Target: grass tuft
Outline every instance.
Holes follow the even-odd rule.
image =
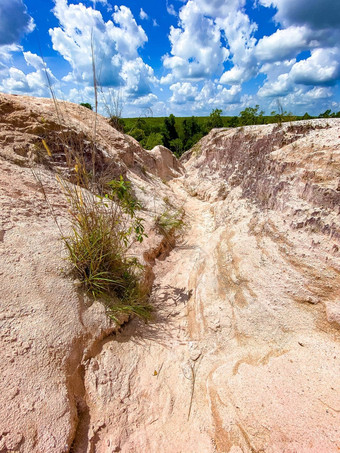
[[[183,209],[176,210],[172,210],[166,209],[163,213],[156,217],[155,222],[157,228],[159,232],[165,236],[168,236],[172,234],[177,230],[181,229],[184,225],[183,217],[184,213]]]

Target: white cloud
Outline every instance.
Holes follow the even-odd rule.
[[[70,65],[70,72],[62,78],[61,85],[55,88],[58,92],[58,96],[77,102],[93,102],[93,76],[91,48],[93,45],[96,73],[101,92],[104,96],[110,91],[110,87],[119,88],[123,103],[133,105],[137,108],[151,104],[157,101],[157,97],[152,94],[153,85],[158,82],[151,67],[145,63],[139,55],[139,50],[148,39],[142,27],[138,25],[129,8],[115,6],[112,16],[112,20],[104,21],[101,12],[91,7],[86,7],[83,3],[69,4],[67,0],[56,0],[53,12],[59,22],[59,26],[49,30],[53,47]],[[57,81],[49,68],[45,67],[44,61],[37,55],[31,52],[23,52],[22,48],[13,44],[5,46],[0,46],[0,56],[2,63],[0,67],[1,78],[0,89],[8,92],[27,93],[39,96],[49,96],[49,82],[56,85]],[[10,67],[13,52],[21,52],[28,68],[26,71]]]
[[[102,3],[104,5],[108,5],[108,1],[106,0],[90,0],[94,5],[94,7],[96,7],[96,3]]]
[[[314,87],[314,88],[306,92],[306,96],[307,100],[309,97],[312,101],[322,99],[326,99],[331,98],[333,94],[332,90],[328,87]]]
[[[122,78],[125,82],[125,86],[124,90],[125,95],[130,98],[135,99],[142,96],[148,95],[151,91],[151,84],[156,83],[156,78],[155,78],[153,70],[149,65],[145,64],[141,58],[137,58],[137,59],[129,61],[124,62],[123,65],[121,74]]]
[[[153,19],[152,22],[153,27],[159,27],[159,25],[156,19]]]
[[[132,106],[133,105],[140,108],[151,108],[158,100],[157,96],[155,94],[151,93],[147,94],[149,95],[142,96],[136,99],[132,102]]]
[[[49,68],[45,67],[43,60],[37,55],[30,52],[23,52],[27,65],[33,67],[34,71],[29,72],[25,74],[23,71],[13,67],[8,68],[5,75],[2,80],[0,86],[0,90],[5,92],[25,94],[25,93],[37,96],[48,96],[50,92],[50,84],[56,83],[56,79]]]
[[[207,78],[217,73],[221,73],[223,69],[223,62],[228,58],[228,51],[221,45],[219,28],[212,19],[205,17],[195,1],[191,0],[180,10],[179,17],[179,29],[171,26],[170,30],[171,54],[163,57],[163,64],[166,69],[170,69],[172,76],[167,76],[162,79],[163,83],[178,80],[186,79],[195,80]]]
[[[292,83],[290,77],[289,79],[289,74],[285,73],[278,76],[277,80],[270,82],[265,83],[258,91],[258,95],[261,97],[280,97],[288,95],[292,90]]]
[[[256,57],[261,61],[281,61],[286,59],[293,58],[300,52],[317,46],[317,42],[307,28],[303,26],[291,26],[286,29],[280,29],[271,35],[270,36],[266,36],[259,40],[255,50]]]
[[[0,46],[0,62],[7,64],[11,62],[12,60],[12,55],[13,53],[22,51],[22,47],[16,44],[8,44],[10,45],[6,45]]]
[[[260,3],[266,6],[273,6],[278,9],[275,16],[275,20],[286,26],[295,25],[309,25],[312,29],[329,28],[335,28],[340,26],[340,10],[339,3],[335,0],[283,0],[260,0]]]
[[[1,0],[0,5],[0,46],[13,44],[18,42],[23,35],[32,31],[35,27],[33,19],[28,15],[27,9],[22,0]]]
[[[220,108],[227,109],[232,104],[236,104],[240,102],[241,85],[235,85],[228,89],[221,85],[217,85],[211,81],[207,81],[202,85],[185,82],[178,82],[170,86],[172,93],[170,100],[172,107],[188,105],[189,104],[192,111],[203,113],[208,113],[215,108]]]
[[[44,69],[45,67],[45,65],[41,57],[28,51],[29,52],[23,52],[24,57],[26,62],[28,65],[33,67],[37,70]]]
[[[179,28],[171,27],[170,31],[171,55],[166,55],[163,59],[164,68],[171,70],[170,74],[165,76],[161,79],[162,83],[173,83],[184,79],[191,80],[206,80],[210,77],[222,76],[220,82],[227,84],[237,84],[247,80],[256,75],[258,68],[257,60],[254,54],[254,49],[256,42],[253,34],[257,27],[243,11],[245,0],[232,0],[227,2],[223,0],[189,0],[181,9],[179,13]],[[234,66],[223,75],[224,64],[229,57]]]
[[[30,91],[28,83],[24,72],[16,68],[10,67],[8,73],[8,77],[3,80],[0,86],[1,91],[13,93],[18,92],[22,92],[22,93]]]
[[[168,14],[175,16],[177,16],[177,13],[176,12],[173,4],[169,4],[168,1],[169,0],[166,0],[166,7]]]
[[[60,27],[50,30],[53,46],[71,65],[72,70],[63,80],[67,82],[81,82],[90,87],[93,83],[92,59],[90,50],[93,41],[97,80],[103,89],[111,87],[120,87],[124,98],[124,102],[134,101],[140,97],[144,98],[151,93],[152,85],[157,82],[151,67],[143,62],[139,55],[139,50],[148,39],[142,27],[137,24],[129,8],[123,6],[114,8],[113,19],[105,22],[100,12],[90,8],[86,8],[83,4],[69,5],[66,0],[57,0],[54,12],[60,23]],[[139,15],[147,18],[146,14],[142,8]],[[78,28],[78,24],[82,24],[81,29]]]
[[[198,94],[198,90],[197,86],[195,86],[188,82],[180,83],[182,82],[178,82],[170,86],[170,89],[173,93],[169,101],[175,104],[182,105],[195,101]]]
[[[331,49],[317,49],[313,50],[310,57],[304,60],[295,63],[290,72],[290,76],[295,83],[309,85],[334,84],[340,77],[340,48],[333,48]]]
[[[206,110],[206,109],[210,110],[213,108],[220,108],[224,109],[230,104],[240,103],[241,85],[235,85],[228,89],[221,85],[217,85],[210,81],[205,83],[202,89],[196,99],[196,109],[201,110]]]
[[[222,75],[220,79],[220,83],[227,84],[240,84],[248,80],[252,77],[256,75],[257,69],[257,65],[248,65],[250,66],[245,65],[239,66],[236,65]]]
[[[147,41],[147,37],[142,27],[138,26],[129,8],[122,6],[120,8],[116,6],[113,15],[114,23],[110,20],[105,22],[100,12],[91,8],[87,8],[81,3],[76,5],[72,4],[68,5],[67,0],[57,0],[53,11],[61,26],[49,30],[53,46],[71,66],[72,70],[64,79],[66,81],[83,82],[87,84],[92,84],[93,77],[92,70],[91,46],[93,45],[99,83],[104,86],[119,86],[122,82],[120,73],[122,69],[124,61],[138,58],[138,50]]]
[[[140,10],[139,16],[141,20],[145,20],[148,19],[148,15],[143,9],[142,7]]]

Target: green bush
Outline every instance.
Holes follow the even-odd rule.
[[[91,110],[93,110],[92,105],[89,103],[80,103],[80,105]]]
[[[58,178],[70,204],[71,220],[71,234],[62,237],[68,252],[68,258],[72,265],[72,273],[83,285],[86,291],[95,298],[101,299],[105,304],[110,317],[115,318],[117,312],[123,311],[136,314],[145,319],[150,318],[151,308],[148,302],[148,291],[143,282],[143,267],[138,262],[136,258],[129,257],[127,252],[133,241],[142,242],[145,235],[143,221],[137,214],[141,207],[137,200],[133,197],[129,182],[120,177],[118,181],[110,181],[106,186],[106,193],[102,195],[96,195],[76,185],[64,181]]]

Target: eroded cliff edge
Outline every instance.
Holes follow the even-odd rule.
[[[106,452],[263,451],[336,452],[340,446],[339,340],[340,306],[340,185],[340,120],[324,120],[213,131],[182,159],[185,169],[165,150],[143,151],[135,141],[113,130],[104,119],[98,118],[98,165],[109,167],[112,175],[126,174],[134,185],[136,194],[144,203],[149,237],[140,253],[152,263],[154,320],[147,326],[134,318],[120,332],[108,321],[100,304],[87,305],[80,291],[59,269],[65,266],[59,235],[28,164],[28,153],[36,153],[38,141],[56,136],[62,123],[50,101],[1,95],[1,237],[1,314],[2,372],[0,450]],[[154,216],[166,208],[169,199],[175,207],[183,207],[186,214],[182,238],[171,252],[154,227]],[[86,142],[92,134],[93,115],[80,107],[65,103],[63,128]],[[37,156],[36,166],[58,214],[67,216],[67,207],[54,180],[54,166],[63,166],[61,148],[55,147],[59,162],[40,162]]]

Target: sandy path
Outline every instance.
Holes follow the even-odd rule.
[[[287,257],[282,256],[282,240],[278,232],[272,239],[267,233],[250,234],[251,214],[237,215],[238,223],[215,225],[212,204],[189,196],[178,180],[171,183],[174,193],[185,209],[187,225],[182,240],[164,261],[158,261],[154,269],[156,277],[153,294],[156,318],[148,327],[137,320],[130,322],[116,338],[107,340],[99,354],[88,363],[85,380],[89,410],[88,451],[103,452],[227,452],[255,451],[276,452],[336,452],[340,446],[339,343],[339,334],[326,323],[321,327],[321,307],[297,303],[289,293],[289,284],[296,286],[306,271],[287,266]],[[265,240],[266,256],[259,246]]]

